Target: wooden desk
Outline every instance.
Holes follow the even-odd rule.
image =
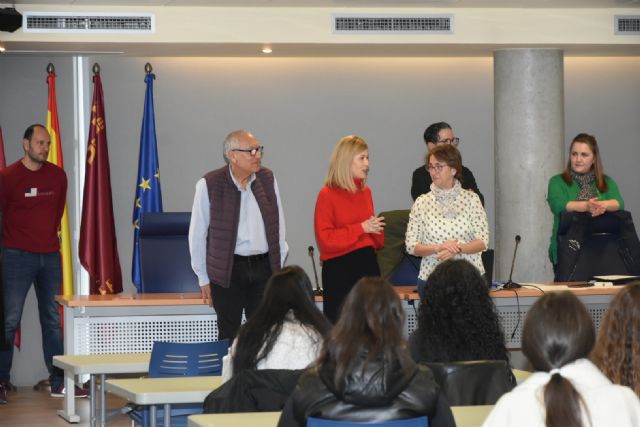
[[[76,423],[80,421],[80,417],[75,412],[75,393],[74,388],[76,375],[90,374],[90,426],[95,427],[97,419],[96,414],[97,401],[96,396],[96,375],[100,375],[100,426],[104,426],[106,422],[106,403],[104,386],[106,374],[135,373],[147,372],[151,353],[133,353],[131,354],[89,355],[59,355],[53,357],[53,365],[63,369],[65,373],[65,387],[66,391],[63,404],[63,409],[58,411],[58,415],[70,422]]]
[[[451,408],[452,410],[457,427],[481,427],[487,417],[493,408],[493,405],[483,405],[481,406],[455,406]]]
[[[177,293],[173,294],[127,294],[56,297],[57,302],[64,307],[64,350],[66,355],[89,354],[143,353],[150,352],[154,341],[192,342],[215,341],[217,337],[216,315],[213,309],[204,303],[199,293]]]
[[[262,413],[211,414],[192,415],[188,417],[188,427],[243,427],[247,426],[256,427],[276,427],[280,416],[280,412],[264,412]],[[481,427],[494,405],[487,405],[485,406],[465,406],[451,407],[457,427]]]
[[[203,302],[200,293],[158,293],[156,294],[127,294],[56,297],[56,301],[64,307],[64,353],[68,355],[89,354],[143,353],[150,352],[154,341],[191,342],[217,341],[217,318],[213,309]],[[410,288],[405,287],[398,291],[401,296],[409,292]],[[322,298],[317,296],[316,301],[321,306]]]
[[[522,331],[524,320],[529,309],[545,292],[571,291],[584,303],[592,318],[597,332],[600,325],[601,320],[610,302],[622,286],[603,285],[586,288],[569,288],[567,283],[523,284],[527,287],[513,290],[491,290],[490,294],[500,317],[502,329],[505,335],[505,342],[508,349],[520,349]],[[407,322],[409,332],[417,328],[417,312],[419,304],[419,296],[413,287],[397,287],[406,291],[402,296],[405,301],[415,305],[415,310],[407,311]]]
[[[212,308],[204,304],[199,293],[174,293],[170,294],[128,294],[56,297],[57,301],[64,307],[64,323],[65,327],[64,342],[65,354],[150,353],[153,341],[196,342],[217,340],[217,318]],[[528,308],[545,292],[569,289],[565,284],[539,284],[540,290],[531,288],[512,290],[492,291],[491,295],[499,313],[508,349],[519,349],[522,327]],[[584,302],[591,314],[597,330],[609,302],[621,287],[599,287],[570,289]],[[406,315],[405,332],[407,336],[417,327],[417,309],[419,305],[419,297],[413,286],[400,286],[395,288],[402,300]],[[321,305],[321,298],[316,298],[317,303]]]
[[[156,427],[156,405],[164,405],[164,426],[170,427],[170,412],[172,404],[203,402],[207,395],[222,384],[222,376],[202,376],[198,377],[154,378],[124,379],[117,379],[107,380],[105,384],[106,390],[133,403],[140,405],[150,405],[151,427]]]
[[[520,384],[530,377],[532,374],[532,372],[518,369],[512,369],[512,371],[516,379],[517,384]]]

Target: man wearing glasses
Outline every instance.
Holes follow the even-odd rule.
[[[261,165],[264,148],[252,134],[243,130],[231,132],[224,140],[223,155],[227,165],[208,173],[197,182],[189,233],[189,243],[192,267],[198,278],[203,298],[209,305],[213,306],[217,315],[218,339],[233,340],[240,326],[243,309],[247,318],[254,312],[262,297],[266,283],[272,273],[281,269],[288,251],[288,246],[285,240],[285,223],[277,183],[272,171]]]
[[[439,144],[450,144],[458,147],[460,139],[455,136],[453,130],[449,124],[445,122],[439,122],[430,125],[424,132],[424,140],[429,151]],[[430,188],[432,180],[425,164],[413,171],[411,193],[414,202],[420,195],[430,192]],[[478,195],[484,207],[484,199],[477,185],[474,175],[467,167],[463,166],[462,175],[463,180],[461,181],[462,188],[470,190],[474,192]]]

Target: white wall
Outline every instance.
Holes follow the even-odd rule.
[[[492,58],[142,58],[106,57],[89,59],[101,62],[118,244],[126,292],[131,292],[130,271],[132,239],[131,219],[144,91],[144,65],[148,60],[154,66],[156,119],[165,211],[186,211],[191,209],[194,184],[204,173],[222,165],[221,146],[225,134],[240,127],[254,132],[266,147],[264,163],[275,171],[281,189],[291,253],[287,262],[301,265],[311,274],[311,267],[306,248],[314,242],[312,222],[315,197],[323,181],[330,153],[337,140],[348,133],[356,133],[369,142],[372,166],[370,181],[377,211],[410,208],[410,173],[423,162],[425,148],[421,134],[429,123],[444,120],[452,124],[461,140],[464,163],[473,170],[485,199],[492,229],[494,222],[493,83]],[[606,171],[618,181],[629,210],[638,218],[640,207],[636,185],[640,180],[640,171],[635,163],[640,157],[640,80],[640,58],[606,58],[567,58],[565,73],[565,109],[567,141],[580,131],[593,132],[600,140]],[[51,58],[0,57],[0,124],[3,128],[8,161],[20,157],[19,140],[25,127],[33,121],[44,121],[46,112],[45,66]],[[64,145],[74,143],[71,86],[71,59],[53,58],[58,70],[58,99]],[[27,364],[13,375],[17,384],[32,384],[41,378],[35,367],[43,364],[39,349],[21,354]],[[36,309],[32,306],[25,322],[33,325],[29,339],[39,341]],[[69,175],[76,168],[71,162],[73,148],[65,145],[65,158]],[[544,212],[548,206],[531,206]]]

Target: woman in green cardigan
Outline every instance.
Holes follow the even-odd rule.
[[[608,211],[615,211],[624,209],[624,203],[616,183],[611,177],[604,175],[602,163],[596,139],[591,135],[584,133],[579,133],[573,140],[570,147],[570,158],[563,173],[552,177],[548,185],[547,200],[554,217],[554,221],[549,250],[549,257],[554,266],[557,264],[557,234],[561,213],[565,211],[574,212],[588,212],[595,217],[603,214]]]

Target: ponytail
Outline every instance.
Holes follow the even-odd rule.
[[[587,408],[582,397],[570,381],[558,373],[554,373],[547,384],[544,388],[544,402],[546,409],[545,427],[584,427],[582,416],[582,411],[583,407],[588,419],[590,417]],[[589,419],[589,425],[591,424]]]

